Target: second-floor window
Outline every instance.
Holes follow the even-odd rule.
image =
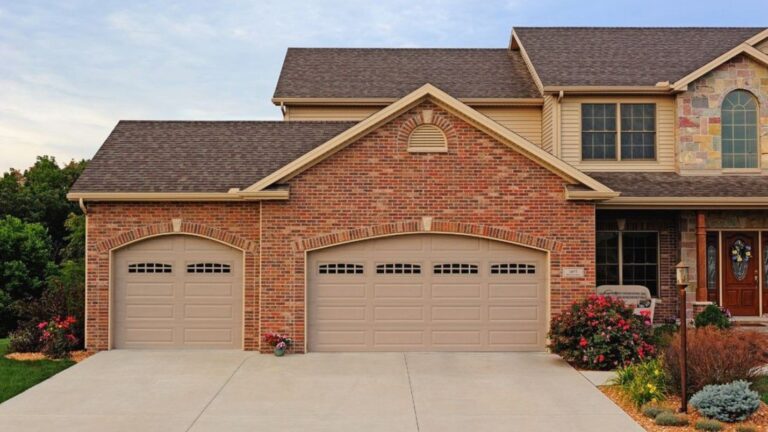
[[[656,156],[656,105],[651,103],[611,103],[599,104],[591,103],[581,105],[582,160],[654,160]]]
[[[734,90],[724,98],[722,105],[721,131],[722,135],[722,168],[758,168],[758,126],[757,101],[752,94],[744,90]]]

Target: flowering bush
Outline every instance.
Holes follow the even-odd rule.
[[[575,365],[586,369],[609,370],[654,357],[657,352],[653,344],[652,326],[648,315],[634,315],[631,307],[626,305],[622,300],[611,297],[591,295],[587,299],[573,303],[570,308],[552,319],[549,335],[551,350]]]
[[[284,336],[277,333],[268,333],[264,335],[264,341],[273,347],[279,350],[286,350],[292,346],[293,342],[290,338]]]
[[[64,319],[56,317],[49,321],[45,321],[38,324],[38,329],[42,332],[40,340],[42,347],[42,352],[52,358],[66,358],[72,349],[77,345],[78,341],[73,332],[72,325],[76,323],[76,318],[69,316]]]
[[[659,359],[653,359],[643,362],[629,365],[618,370],[615,378],[612,383],[618,385],[624,395],[638,407],[640,407],[648,403],[653,403],[666,400],[666,390],[668,380],[663,367]]]

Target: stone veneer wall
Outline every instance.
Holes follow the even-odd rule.
[[[768,68],[745,56],[738,56],[707,74],[691,84],[689,90],[677,96],[678,152],[678,166],[681,173],[704,170],[719,172],[721,168],[721,107],[724,97],[733,90],[740,89],[748,90],[758,97],[760,109],[760,137],[761,167],[768,169]]]

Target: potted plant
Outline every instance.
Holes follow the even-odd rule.
[[[264,341],[274,348],[274,354],[279,357],[284,355],[286,350],[290,348],[293,342],[289,337],[281,335],[277,333],[267,333],[264,337]]]

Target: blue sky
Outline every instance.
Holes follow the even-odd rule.
[[[556,1],[552,0],[462,1],[405,0],[351,1],[142,1],[66,1],[0,0],[0,170],[31,166],[36,155],[49,154],[63,162],[73,158],[92,157],[118,119],[279,119],[279,111],[270,102],[286,47],[505,47],[512,25],[679,26],[767,26],[764,0],[732,2],[715,1]]]

